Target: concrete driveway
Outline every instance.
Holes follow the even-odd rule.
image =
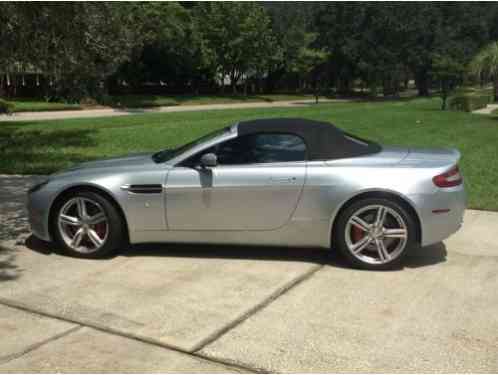
[[[463,230],[444,243],[421,249],[410,256],[403,269],[387,272],[369,272],[350,269],[336,256],[318,249],[252,248],[224,246],[144,245],[125,249],[117,256],[103,260],[81,260],[58,255],[52,246],[30,237],[27,229],[5,233],[0,254],[0,372],[350,372],[498,372],[498,248],[491,237],[498,231],[498,214],[468,210]],[[6,213],[5,185],[0,180],[4,198],[0,203],[0,212]],[[23,213],[19,208],[17,221],[22,224]]]

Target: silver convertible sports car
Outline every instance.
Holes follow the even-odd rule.
[[[85,163],[53,175],[30,189],[28,202],[29,216],[33,233],[43,240],[56,242],[68,254],[84,257],[102,256],[128,243],[159,242],[174,242],[315,247],[338,249],[355,267],[370,269],[386,269],[400,263],[409,250],[439,242],[458,230],[461,225],[466,202],[463,180],[458,168],[459,152],[453,149],[416,149],[384,146],[355,137],[327,123],[299,119],[283,118],[246,121],[221,129],[176,149]]]

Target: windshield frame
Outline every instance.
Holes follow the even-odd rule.
[[[153,154],[152,159],[156,164],[165,163],[179,157],[183,154],[187,153],[192,150],[197,148],[201,145],[205,143],[209,143],[213,140],[219,137],[231,132],[231,127],[230,126],[217,129],[202,136],[192,141],[173,149],[164,149],[160,151]]]

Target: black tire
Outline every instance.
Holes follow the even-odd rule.
[[[127,239],[124,220],[113,203],[100,194],[94,192],[81,190],[69,193],[58,199],[53,209],[53,213],[52,217],[51,226],[54,239],[59,248],[67,255],[82,258],[101,258],[109,256],[116,250],[127,243]],[[107,217],[108,233],[103,245],[95,251],[88,253],[79,252],[74,250],[65,243],[58,225],[58,217],[64,205],[70,200],[79,197],[89,199],[98,203],[105,213]]]
[[[383,198],[366,198],[354,202],[348,206],[342,211],[337,219],[332,240],[332,246],[338,250],[347,260],[355,268],[370,270],[385,270],[399,268],[403,260],[412,249],[416,247],[417,243],[417,225],[415,219],[412,215],[404,206],[393,199]],[[363,208],[375,205],[381,205],[392,209],[403,219],[406,226],[407,232],[406,244],[401,252],[391,260],[385,263],[375,264],[369,263],[360,259],[351,252],[346,241],[346,227],[349,220],[354,213]]]

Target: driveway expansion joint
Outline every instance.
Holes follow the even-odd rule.
[[[81,328],[85,327],[89,328],[112,335],[118,336],[135,341],[169,350],[206,361],[218,364],[242,372],[257,373],[266,372],[259,369],[252,368],[244,365],[218,359],[214,357],[210,357],[174,346],[163,343],[156,340],[111,328],[106,327],[102,325],[86,321],[75,319],[70,319],[54,314],[34,309],[26,304],[0,297],[0,305],[6,306],[26,312],[45,317],[50,318],[68,323],[76,324],[77,326],[34,345],[30,346],[20,353],[13,354],[5,358],[0,357],[0,365],[20,357],[40,347],[45,344],[63,337],[76,331]]]
[[[61,333],[57,334],[46,339],[28,346],[21,351],[16,353],[10,354],[4,357],[0,356],[0,365],[4,364],[8,362],[21,357],[39,348],[44,345],[52,342],[69,335],[84,327],[81,325],[77,325],[70,328]],[[35,315],[37,313],[31,312]],[[8,306],[11,307],[13,306]]]
[[[193,347],[192,352],[197,353],[209,345],[217,340],[228,332],[242,323],[246,320],[266,307],[281,296],[285,294],[298,285],[312,277],[316,272],[323,268],[325,264],[321,263],[316,265],[306,272],[294,278],[268,296],[259,303],[250,308],[228,323],[207,336],[207,337],[201,340]],[[265,370],[258,370],[264,372],[268,372]]]
[[[208,361],[213,361],[224,364],[226,366],[230,366],[239,368],[244,369],[253,373],[270,374],[277,374],[278,372],[260,367],[248,367],[247,365],[240,362],[239,361],[226,358],[223,359],[222,362],[217,362],[221,360],[214,356],[208,354],[202,353],[195,353],[195,355]]]

